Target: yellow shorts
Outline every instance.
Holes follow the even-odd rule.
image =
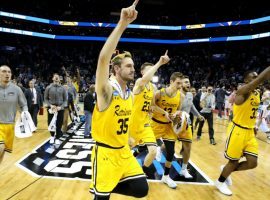
[[[147,124],[146,126],[145,124],[144,130],[140,132],[134,133],[131,134],[131,137],[135,139],[135,142],[136,144],[141,146],[146,145],[157,146],[156,141],[156,139],[153,131],[150,125],[151,124]]]
[[[11,153],[13,148],[14,132],[14,124],[0,124],[0,144],[5,144],[5,151],[9,152]]]
[[[191,125],[189,125],[187,130],[184,132],[178,135],[178,139],[179,141],[192,143],[192,139],[193,137],[192,132]]]
[[[225,157],[230,160],[238,160],[245,154],[251,155],[257,157],[258,155],[258,145],[257,141],[255,137],[254,130],[252,129],[245,129],[240,127],[236,125],[231,122],[228,127],[227,132],[227,137],[225,151]]]
[[[157,139],[158,139],[162,138],[163,140],[172,141],[176,141],[177,139],[177,137],[173,130],[171,123],[166,124],[162,124],[154,121],[152,119],[151,124],[151,126],[153,131],[156,138]]]
[[[110,194],[120,181],[121,182],[128,180],[145,177],[145,175],[141,167],[136,159],[132,154],[128,146],[126,146],[120,149],[114,149],[106,147],[99,145],[95,145],[93,149],[91,160],[92,164],[92,181],[90,185],[90,192],[99,195],[106,196]]]

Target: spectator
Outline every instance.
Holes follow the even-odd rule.
[[[86,95],[84,99],[84,104],[85,122],[85,128],[84,135],[87,136],[91,136],[90,132],[91,132],[90,126],[91,128],[92,114],[94,109],[95,103],[94,93],[95,91],[95,87],[94,85],[90,85],[89,90]]]
[[[41,93],[40,90],[34,87],[34,83],[32,79],[30,82],[29,80],[29,88],[25,90],[25,94],[24,92],[27,102],[27,104],[29,111],[30,114],[36,127],[37,127],[38,122],[37,117],[38,113],[40,108],[43,107],[43,98]]]
[[[213,92],[213,88],[212,86],[208,86],[207,88],[207,92],[202,95],[201,96],[200,102],[202,109],[200,112],[203,117],[207,120],[209,130],[209,134],[210,144],[215,145],[216,145],[215,139],[214,138],[213,119],[213,111],[215,108],[215,97],[212,92]],[[201,136],[203,125],[204,125],[204,121],[200,121],[202,122],[199,122],[199,127],[197,133],[197,138],[199,141]]]
[[[53,117],[55,112],[57,112],[56,131],[56,133],[52,132],[51,133],[50,144],[56,143],[54,144],[60,145],[60,141],[59,138],[60,138],[62,134],[61,129],[63,123],[64,109],[67,105],[67,94],[64,87],[60,85],[60,79],[59,75],[55,73],[53,76],[53,83],[51,84],[45,89],[44,100],[47,106],[48,116],[48,125],[49,125]]]

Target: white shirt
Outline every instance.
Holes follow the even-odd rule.
[[[37,104],[37,93],[35,88],[30,88],[31,91],[33,95],[33,100],[32,98],[33,104]]]

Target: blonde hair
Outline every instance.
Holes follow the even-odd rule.
[[[130,52],[126,51],[122,52],[124,53],[118,54],[111,59],[111,63],[112,69],[111,67],[111,72],[115,75],[114,65],[115,66],[117,65],[120,66],[123,59],[127,57],[128,58],[132,58],[132,56]]]

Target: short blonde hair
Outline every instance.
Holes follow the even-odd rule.
[[[115,75],[114,65],[115,66],[117,65],[120,66],[123,59],[127,57],[128,58],[132,58],[132,56],[130,52],[126,51],[123,52],[123,53],[115,55],[111,60],[111,66],[112,66],[111,70],[114,75]]]

